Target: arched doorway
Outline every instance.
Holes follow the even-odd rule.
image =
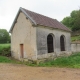
[[[47,43],[48,53],[54,52],[53,41],[53,37],[50,33],[47,37]]]
[[[60,38],[60,45],[61,51],[65,51],[65,43],[64,38],[66,38],[62,35]]]

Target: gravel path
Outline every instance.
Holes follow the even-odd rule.
[[[0,80],[80,80],[80,69],[76,69],[66,68],[61,68],[47,67],[32,67],[24,65],[18,64],[5,64],[7,63],[3,64],[5,63],[0,63]]]

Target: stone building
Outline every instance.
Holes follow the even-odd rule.
[[[63,54],[70,54],[71,52],[70,40],[71,34],[69,33],[71,33],[70,29],[69,29],[61,23],[59,22],[55,19],[50,18],[34,12],[27,10],[23,8],[20,8],[18,12],[10,29],[11,37],[11,51],[12,57],[13,57],[20,60],[25,59],[30,59],[35,60],[39,59],[52,57],[57,56],[59,56]]]

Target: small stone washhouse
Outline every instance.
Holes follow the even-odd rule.
[[[55,19],[50,18],[42,15],[25,9],[20,7],[20,8],[17,14],[11,27],[9,32],[11,33],[11,53],[12,57],[13,57],[20,60],[25,60],[29,59],[34,60],[47,58],[51,57],[58,56],[65,54],[70,54],[71,52],[71,43],[70,45],[71,30],[69,29],[61,23],[59,22]]]

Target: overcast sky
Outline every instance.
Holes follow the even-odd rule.
[[[0,0],[0,28],[5,29],[7,29],[9,31],[10,28],[17,13],[20,7],[22,7],[35,12],[39,13],[44,15],[58,20],[59,21],[60,21],[65,17],[70,15],[71,11],[76,10],[78,10],[80,7],[80,0]]]

